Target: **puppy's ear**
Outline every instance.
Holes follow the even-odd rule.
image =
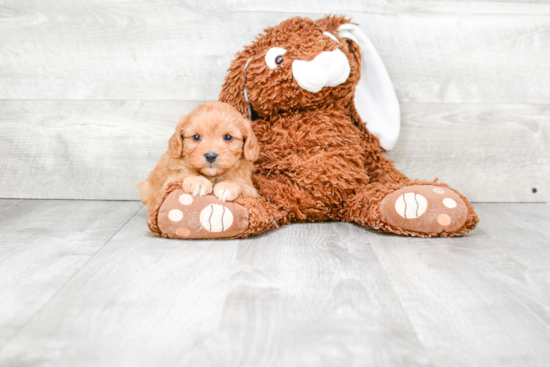
[[[183,130],[185,126],[186,126],[188,122],[188,117],[183,117],[178,124],[175,132],[169,140],[169,147],[168,152],[171,158],[178,158],[182,156],[183,152]]]
[[[243,118],[243,134],[245,143],[244,144],[243,151],[245,159],[251,162],[257,161],[259,154],[260,148],[256,137],[252,128],[249,120]]]

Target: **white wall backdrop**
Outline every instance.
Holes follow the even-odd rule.
[[[206,100],[216,100],[227,68],[235,53],[265,28],[297,14],[316,19],[328,13],[345,14],[357,22],[370,37],[385,62],[402,105],[403,130],[396,147],[389,155],[400,169],[411,178],[432,179],[438,176],[474,201],[550,201],[550,2],[498,1],[354,1],[280,0],[234,1],[118,0],[0,0],[0,198],[137,199],[135,185],[146,177],[164,151],[179,117]]]

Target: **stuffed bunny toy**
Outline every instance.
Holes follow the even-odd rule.
[[[237,54],[228,71],[219,100],[229,104],[251,121],[261,149],[252,180],[259,193],[260,198],[239,198],[232,202],[221,202],[212,196],[194,197],[192,203],[182,201],[181,181],[169,184],[163,199],[150,214],[148,222],[150,229],[159,236],[177,238],[242,238],[293,222],[339,221],[356,223],[383,232],[422,237],[450,237],[464,235],[476,226],[479,220],[468,199],[444,183],[412,180],[397,170],[382,153],[393,148],[400,131],[400,108],[391,81],[382,61],[366,35],[346,17],[330,15],[316,21],[306,18],[294,17],[266,30],[251,44]],[[179,221],[171,221],[169,213],[177,209],[184,214]]]

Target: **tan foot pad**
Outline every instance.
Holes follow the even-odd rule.
[[[248,227],[248,212],[244,207],[238,204],[229,202],[222,202],[213,195],[200,196],[194,197],[185,193],[181,190],[175,190],[167,196],[158,213],[158,226],[161,232],[171,238],[201,239],[216,238],[227,238],[235,236],[245,231]]]
[[[401,188],[385,197],[382,201],[380,210],[386,221],[393,226],[408,230],[424,233],[439,233],[443,231],[450,232],[454,231],[463,226],[466,221],[468,213],[467,206],[457,193],[445,187],[426,185],[414,185]]]

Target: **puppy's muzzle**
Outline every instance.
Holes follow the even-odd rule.
[[[215,152],[208,152],[204,154],[204,156],[207,162],[211,163],[215,162],[218,156],[219,155]]]

